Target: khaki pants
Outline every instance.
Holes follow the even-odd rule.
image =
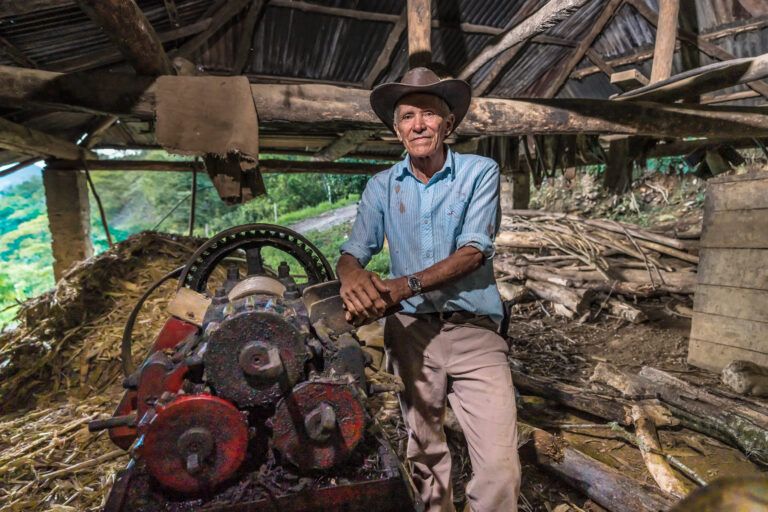
[[[520,483],[520,465],[518,457],[515,397],[507,359],[508,347],[506,341],[491,330],[495,325],[488,319],[471,322],[459,312],[444,319],[437,315],[412,315],[399,313],[386,319],[385,342],[394,371],[403,379],[405,390],[400,395],[400,402],[409,435],[407,453],[415,483],[428,512],[453,512],[451,481],[451,458],[446,441],[443,424],[447,397],[466,436],[474,476],[467,487],[467,495],[472,512],[516,512]],[[452,392],[446,396],[450,385]]]

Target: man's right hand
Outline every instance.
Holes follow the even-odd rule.
[[[362,268],[357,260],[351,255],[345,254],[340,257],[337,267],[337,272],[341,285],[340,293],[348,313],[347,321],[363,321],[370,318],[381,318],[388,305],[374,284],[374,279],[379,278],[376,274]]]

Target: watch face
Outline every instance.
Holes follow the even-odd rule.
[[[416,293],[419,293],[421,290],[421,284],[418,278],[414,276],[412,276],[408,278],[408,284],[410,289]]]

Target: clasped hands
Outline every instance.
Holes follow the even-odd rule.
[[[345,319],[354,325],[359,325],[382,317],[387,309],[412,296],[412,292],[409,287],[405,277],[383,280],[376,273],[360,268],[349,272],[341,282],[340,294],[346,308]]]

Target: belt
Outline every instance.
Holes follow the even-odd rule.
[[[441,321],[455,323],[467,323],[487,318],[487,315],[479,315],[463,310],[456,310],[454,311],[447,311],[427,313],[419,313],[415,315],[418,316],[431,317]]]

